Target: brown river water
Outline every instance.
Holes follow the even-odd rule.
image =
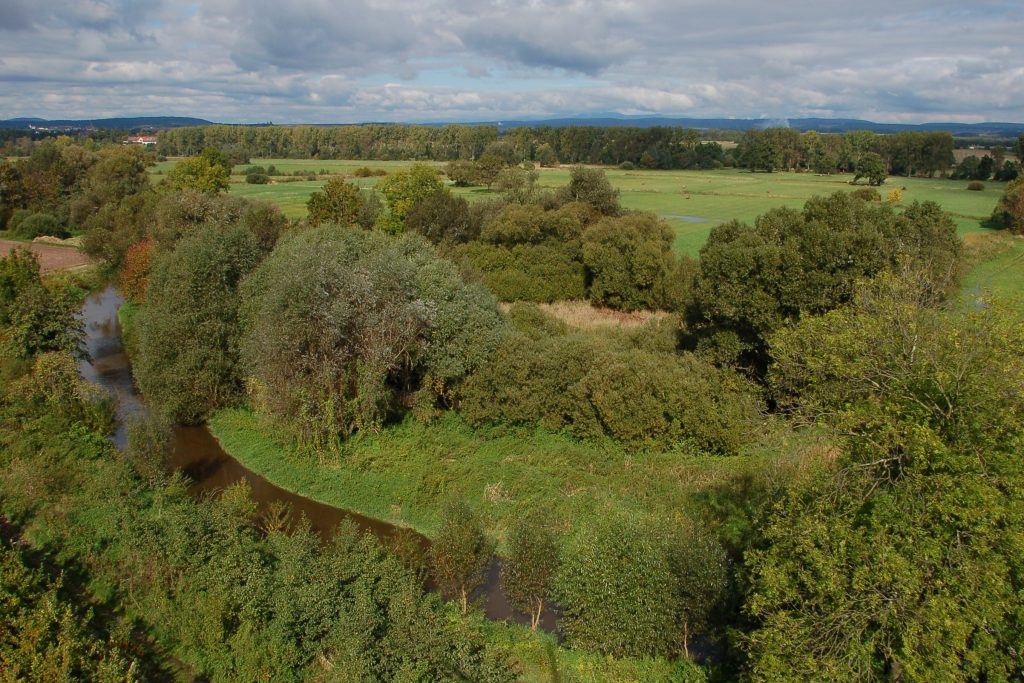
[[[282,489],[256,473],[250,471],[222,449],[206,426],[195,427],[179,426],[174,430],[172,455],[168,466],[173,470],[180,470],[191,480],[190,493],[198,498],[215,493],[242,480],[247,481],[252,498],[262,513],[272,504],[288,504],[294,516],[304,516],[316,532],[325,540],[330,538],[342,520],[351,520],[361,529],[388,543],[400,529],[386,522],[321,503]],[[134,383],[130,362],[123,348],[117,310],[124,301],[114,286],[89,295],[83,306],[81,314],[85,324],[87,350],[91,360],[80,364],[80,372],[84,378],[105,388],[115,398],[117,407],[117,428],[111,438],[119,448],[125,448],[127,441],[127,422],[134,415],[146,414],[146,407]],[[500,561],[495,559],[488,572],[487,579],[477,595],[488,618],[529,624],[529,616],[513,611],[500,586]],[[555,613],[549,610],[542,618],[542,629],[554,631],[557,621]],[[418,541],[425,547],[429,547],[429,540],[417,534]]]

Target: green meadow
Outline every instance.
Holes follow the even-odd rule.
[[[696,255],[714,225],[733,219],[750,222],[769,209],[780,206],[798,208],[812,196],[852,190],[850,175],[818,176],[806,173],[752,173],[740,170],[691,171],[623,170],[609,167],[606,171],[613,185],[620,190],[621,203],[627,208],[651,211],[665,218],[676,233],[675,248],[680,253]],[[967,181],[891,177],[880,189],[883,196],[895,187],[903,190],[902,205],[917,200],[934,200],[952,214],[962,234],[981,231],[1004,187],[1003,183],[989,182],[983,191],[967,191]],[[313,181],[280,179],[269,185],[248,185],[240,173],[245,166],[238,166],[232,180],[230,193],[277,203],[289,218],[304,217],[308,196],[322,186],[324,178]],[[253,159],[252,165],[275,166],[283,174],[343,174],[362,187],[371,188],[379,178],[356,178],[351,175],[359,167],[392,171],[408,167],[409,161],[332,161],[281,159]],[[539,186],[554,188],[568,183],[570,167],[540,170]],[[452,188],[455,193],[472,200],[496,196],[496,192],[480,188]],[[166,170],[172,162],[156,167]]]
[[[733,219],[750,222],[765,211],[780,206],[799,208],[812,196],[852,190],[850,175],[819,176],[807,173],[755,173],[734,169],[693,171],[626,170],[605,168],[612,185],[619,189],[621,202],[626,208],[651,211],[665,218],[674,231],[676,253],[696,256],[714,225]],[[353,174],[361,166],[392,172],[411,166],[409,161],[307,160],[297,159],[253,159],[251,164],[236,166],[229,193],[275,203],[292,219],[304,218],[309,195],[321,188],[329,175],[342,175],[368,191],[380,177],[357,178]],[[935,201],[953,216],[961,235],[999,233],[986,228],[986,222],[1005,187],[1005,183],[987,182],[983,191],[967,191],[967,181],[955,180],[890,177],[879,190],[884,199],[893,188],[902,190],[901,205],[928,200]],[[977,259],[965,291],[979,286],[1019,296],[1022,286],[1015,274],[1023,265],[1015,256],[1021,248],[1019,244],[1014,248],[996,253],[989,249],[982,250],[996,260]],[[274,166],[281,175],[268,185],[247,185],[242,171],[250,165]],[[571,168],[540,168],[539,186],[552,189],[568,183]],[[483,188],[452,188],[453,193],[470,201],[496,197],[499,193]],[[150,171],[160,176],[174,165],[176,159],[155,165]],[[444,163],[430,162],[434,167],[443,168]],[[304,179],[310,174],[318,175],[316,180]]]

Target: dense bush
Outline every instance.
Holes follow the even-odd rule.
[[[586,294],[584,265],[576,258],[578,252],[571,246],[559,245],[555,243],[539,244],[519,244],[511,248],[479,242],[461,245],[454,253],[478,273],[490,291],[501,301],[517,301],[550,302],[567,299],[583,299]]]
[[[554,587],[556,599],[560,607],[560,628],[570,645],[618,656],[656,655],[668,651],[674,634],[675,616],[671,597],[674,581],[662,541],[641,524],[615,515],[591,524],[585,531],[574,536],[566,548]]]
[[[12,220],[10,230],[14,236],[24,239],[32,239],[42,236],[51,236],[63,238],[69,234],[65,227],[60,224],[57,218],[49,214],[43,213],[35,213],[25,216],[16,214]]]
[[[828,197],[814,197],[799,211],[780,207],[759,216],[753,227],[734,221],[715,226],[701,252],[700,270],[695,279],[686,316],[706,347],[727,363],[738,361],[762,373],[769,359],[766,336],[786,323],[806,314],[820,314],[850,300],[856,280],[899,267],[906,261],[927,271],[933,279],[933,288],[939,298],[954,289],[960,272],[961,245],[951,218],[932,202],[914,203],[900,214],[891,206],[864,202],[840,192]]]
[[[587,272],[590,299],[593,303],[623,310],[654,309],[664,308],[669,298],[670,279],[676,265],[672,248],[673,234],[665,221],[648,212],[604,219],[588,227],[583,236],[583,259]]]
[[[247,319],[242,348],[246,372],[258,406],[288,423],[303,441],[330,448],[336,438],[363,429],[375,429],[418,390],[425,400],[447,399],[465,376],[483,362],[495,345],[501,321],[492,298],[480,288],[464,285],[452,263],[437,258],[424,240],[411,236],[393,240],[384,235],[328,227],[296,234],[282,243],[245,285]]]
[[[473,423],[500,422],[524,425],[538,424],[552,430],[566,429],[579,436],[588,438],[611,437],[633,445],[656,442],[665,445],[687,439],[706,450],[732,454],[756,433],[760,409],[754,390],[742,380],[695,357],[625,348],[619,349],[604,348],[582,335],[554,336],[511,334],[504,340],[495,353],[465,385],[462,413]]]
[[[881,202],[881,194],[876,188],[870,187],[862,187],[864,188],[859,188],[850,192],[850,196],[869,202]]]
[[[261,253],[255,237],[243,227],[226,228],[211,225],[195,229],[181,239],[173,250],[159,255],[152,269],[146,304],[137,317],[138,356],[134,362],[135,377],[147,398],[159,411],[176,420],[192,423],[202,421],[210,411],[233,399],[241,387],[237,365],[240,330],[238,317],[239,299],[237,289],[241,279],[259,263]]]
[[[406,229],[420,234],[435,244],[449,243],[456,244],[476,239],[480,233],[482,220],[480,214],[472,212],[467,201],[460,197],[455,197],[447,192],[437,192],[417,201],[406,218]]]
[[[250,172],[246,174],[245,179],[247,184],[268,184],[270,180],[269,176],[265,173]]]
[[[972,191],[983,191],[985,186],[984,187],[984,183],[977,181],[973,181],[967,184],[967,190]]]

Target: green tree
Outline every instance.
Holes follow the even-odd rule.
[[[730,567],[726,551],[714,536],[706,529],[692,527],[678,532],[671,538],[668,556],[675,585],[674,596],[676,603],[683,652],[689,658],[689,644],[696,633],[706,633],[716,611],[721,609],[727,598],[730,585]]]
[[[492,542],[486,537],[479,519],[463,502],[459,501],[449,505],[445,510],[441,527],[431,546],[430,553],[433,576],[444,594],[458,599],[463,613],[468,611],[470,596],[483,582],[492,559],[494,547]]]
[[[1024,176],[1020,176],[1008,184],[994,210],[992,216],[993,221],[1007,227],[1012,231],[1019,234],[1024,233]]]
[[[309,225],[317,226],[323,223],[335,223],[341,225],[357,225],[363,203],[358,187],[345,181],[341,178],[331,178],[324,185],[321,190],[313,193],[307,202]]]
[[[408,169],[391,174],[378,184],[377,188],[384,197],[388,207],[388,212],[380,216],[377,223],[378,227],[386,232],[399,233],[405,230],[405,220],[409,213],[417,203],[434,194],[445,192],[446,189],[437,170],[424,164],[415,164]]]
[[[643,524],[611,515],[576,535],[566,548],[554,586],[556,600],[561,609],[560,628],[570,645],[619,657],[666,654],[672,639],[675,613],[672,597],[674,582],[663,542],[655,538]]]
[[[559,189],[556,196],[564,203],[573,202],[580,202],[588,205],[597,213],[608,216],[617,216],[621,211],[619,203],[619,193],[617,189],[613,188],[604,170],[579,166],[575,166],[571,171],[569,184]]]
[[[675,259],[672,250],[673,235],[666,222],[653,214],[644,213],[612,218],[605,218],[587,228],[583,235],[583,259],[590,284],[590,300],[596,304],[624,310],[656,309],[665,307],[668,280],[675,267]]]
[[[502,586],[511,606],[530,615],[531,629],[537,630],[558,566],[558,543],[549,519],[539,513],[535,512],[518,518],[509,532],[507,557],[503,561],[501,577]]]
[[[868,152],[860,157],[856,164],[854,177],[851,182],[854,184],[861,178],[867,179],[869,185],[878,186],[883,184],[887,175],[886,165],[884,159],[878,154],[874,152]]]
[[[55,351],[79,356],[83,355],[83,326],[76,316],[81,302],[68,287],[49,288],[42,283],[38,258],[27,249],[17,248],[0,259],[0,342],[6,349],[0,349],[0,356],[4,351],[24,360],[40,353]]]
[[[203,156],[193,157],[178,162],[167,174],[167,182],[174,188],[180,190],[194,190],[201,193],[210,194],[216,194],[228,188],[230,183],[230,169],[223,164],[205,154]]]
[[[175,420],[190,423],[202,422],[211,411],[234,398],[241,387],[238,352],[240,338],[238,286],[244,276],[256,267],[262,255],[253,234],[241,226],[225,229],[209,224],[181,238],[174,249],[159,256],[153,265],[147,293],[147,303],[137,316],[138,357],[134,364],[136,378],[142,391],[161,413]]]
[[[246,331],[241,344],[248,385],[258,409],[280,419],[306,444],[322,453],[336,446],[336,441],[360,430],[374,431],[415,393],[424,401],[449,401],[465,376],[487,357],[497,343],[501,320],[493,298],[481,288],[465,285],[453,263],[437,258],[426,241],[413,235],[399,237],[328,226],[288,235],[245,284]]]
[[[811,198],[800,211],[784,208],[771,210],[758,218],[753,228],[736,221],[715,226],[701,252],[701,260],[686,314],[700,345],[728,363],[739,362],[759,373],[764,371],[770,358],[766,337],[785,323],[803,315],[823,313],[851,300],[856,280],[898,268],[905,258],[934,275],[934,291],[940,296],[952,291],[960,272],[961,244],[951,219],[933,203],[914,204],[899,215],[893,207],[865,202],[840,192],[828,197]]]
[[[1022,545],[1016,529],[1024,516],[1024,470],[1021,459],[1024,366],[1019,350],[1024,340],[1022,327],[999,308],[971,312],[930,308],[926,278],[885,275],[862,287],[854,303],[780,332],[773,343],[778,359],[770,381],[782,406],[848,434],[832,466],[794,488],[777,506],[764,532],[764,547],[747,553],[752,586],[745,607],[757,626],[745,641],[753,680],[874,680],[897,677],[905,681],[1010,680],[1022,674]]]

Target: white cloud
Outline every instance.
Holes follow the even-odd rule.
[[[0,18],[0,116],[30,115],[68,118],[140,113],[185,114],[230,121],[329,121],[511,118],[611,110],[699,116],[862,116],[885,120],[1020,120],[1024,111],[1024,52],[1018,48],[1024,29],[1024,5],[1010,2],[925,0],[764,4],[750,0],[351,0],[209,0],[192,5],[146,0],[9,0]]]

